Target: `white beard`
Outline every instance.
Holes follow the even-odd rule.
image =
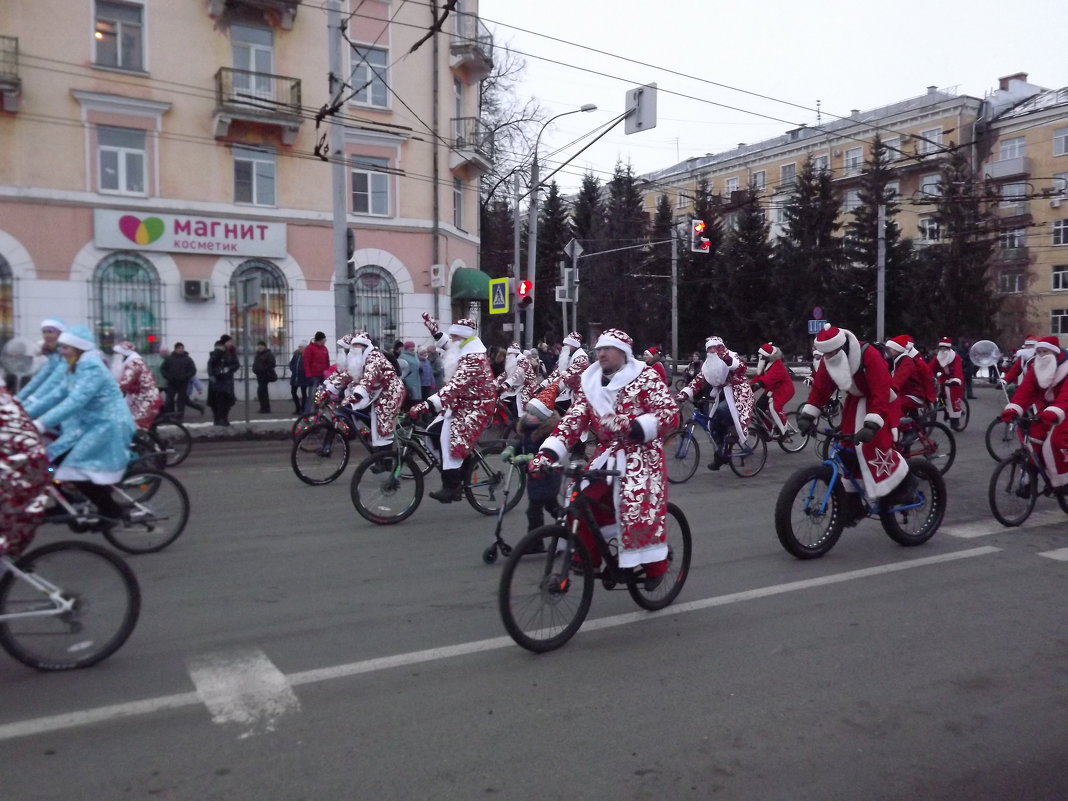
[[[506,357],[504,372],[507,376],[511,376],[515,373],[518,363],[518,357],[514,354],[507,354]]]
[[[354,382],[358,383],[361,380],[366,360],[366,351],[358,351],[354,348],[348,352],[346,359],[346,370]]]
[[[853,376],[850,367],[848,356],[844,350],[830,357],[825,357],[821,360],[832,379],[839,388],[844,391],[849,391],[854,385]]]
[[[568,369],[573,351],[572,346],[563,346],[560,352],[558,359],[557,368],[560,373],[562,373]]]
[[[1047,355],[1036,356],[1033,360],[1033,365],[1037,382],[1041,388],[1048,389],[1052,385],[1057,369],[1057,361],[1056,356],[1051,353],[1048,357]]]
[[[455,373],[461,356],[461,348],[459,344],[451,342],[444,350],[441,357],[443,373],[443,376],[446,383],[450,381]]]
[[[943,367],[948,367],[954,359],[955,355],[956,355],[952,349],[948,350],[941,348],[940,347],[936,356],[938,363]]]
[[[702,367],[702,374],[706,381],[710,386],[718,388],[723,386],[729,381],[730,370],[723,360],[716,353],[712,353],[707,355]]]
[[[117,381],[121,380],[124,370],[126,358],[121,354],[117,353],[113,353],[110,358],[109,365],[110,370],[113,376]]]

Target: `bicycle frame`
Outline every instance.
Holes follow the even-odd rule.
[[[1030,464],[1035,468],[1038,475],[1042,478],[1044,485],[1042,494],[1046,493],[1052,489],[1052,484],[1047,470],[1043,461],[1036,452],[1034,444],[1030,441],[1029,436],[1030,427],[1038,418],[1023,416],[1016,419],[1018,423],[1015,429],[1015,433],[1020,445],[1015,451],[1013,455],[1024,455]]]
[[[841,455],[843,451],[855,451],[840,444],[842,439],[851,439],[851,435],[842,435],[830,429],[823,431],[831,440],[828,458],[821,463],[830,467],[832,471],[832,475],[819,507],[820,514],[825,513],[831,500],[832,495],[839,482],[844,479],[849,481],[851,485],[864,503],[868,516],[879,514],[879,499],[870,499],[865,490],[862,481],[852,474]],[[900,512],[923,506],[923,502],[913,502],[906,504],[895,506],[889,511]]]
[[[64,597],[61,589],[36,573],[28,573],[19,569],[10,557],[2,556],[0,560],[0,576],[10,572],[18,579],[26,582],[43,595],[47,595],[49,600],[54,604],[54,608],[25,612],[0,614],[0,622],[36,617],[44,617],[62,615],[73,610],[75,603],[75,599],[71,597]]]

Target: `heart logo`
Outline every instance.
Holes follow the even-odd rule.
[[[119,219],[119,229],[127,239],[139,245],[147,245],[159,239],[165,231],[165,224],[160,218],[150,217],[143,220],[133,215],[125,215]]]

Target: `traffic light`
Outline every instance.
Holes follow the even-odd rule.
[[[710,250],[710,240],[704,235],[707,227],[703,220],[693,219],[691,225],[691,252],[708,254]]]
[[[529,280],[519,280],[517,287],[518,308],[524,308],[530,306],[533,302],[533,282]]]

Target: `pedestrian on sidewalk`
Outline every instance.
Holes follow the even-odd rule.
[[[295,409],[294,414],[298,416],[304,414],[304,409],[307,403],[307,386],[303,368],[303,348],[296,347],[288,364],[290,379],[291,395]]]
[[[325,345],[326,334],[318,330],[311,342],[304,348],[302,356],[307,395],[304,409],[305,413],[310,412],[318,388],[323,382],[326,371],[330,365],[330,355]]]
[[[215,343],[215,348],[208,361],[209,390],[210,404],[213,410],[214,425],[226,427],[230,425],[229,414],[236,401],[234,375],[241,367],[232,343],[220,340]]]
[[[160,367],[161,375],[166,383],[164,391],[165,398],[164,405],[164,412],[176,412],[180,420],[183,416],[186,405],[195,408],[203,415],[205,409],[204,405],[192,400],[189,393],[190,382],[195,378],[197,370],[195,363],[182,342],[176,342],[171,353],[165,357]]]
[[[259,406],[258,413],[266,414],[271,412],[268,388],[270,383],[278,380],[275,356],[264,341],[258,341],[252,369],[257,381],[257,398]]]

